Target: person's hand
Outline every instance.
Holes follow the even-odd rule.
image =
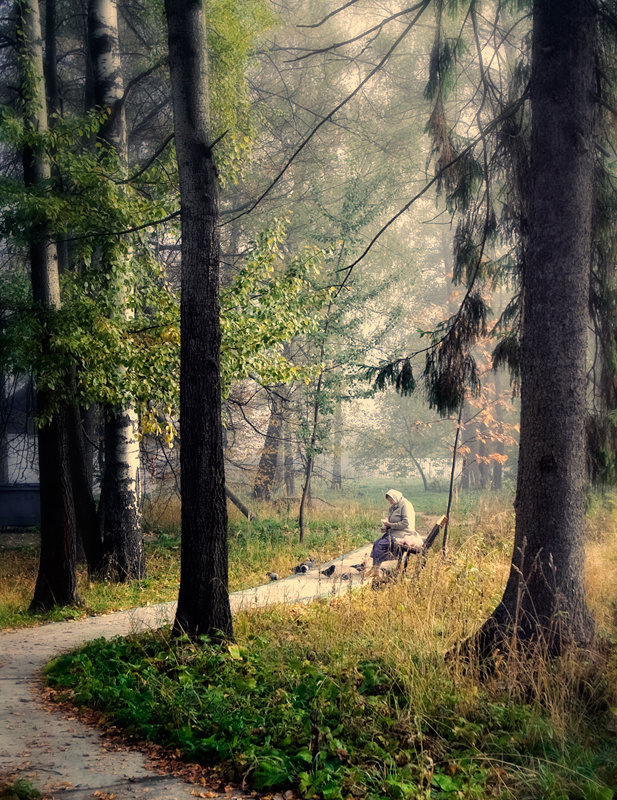
[[[382,519],[382,526],[386,528],[389,528],[391,525],[391,523],[386,519]]]

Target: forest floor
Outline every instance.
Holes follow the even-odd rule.
[[[215,774],[204,769],[173,768],[173,756],[154,749],[131,747],[116,734],[87,723],[78,712],[61,711],[46,699],[41,672],[45,664],[58,655],[96,638],[122,636],[142,630],[157,628],[171,621],[175,612],[174,602],[71,621],[0,633],[0,786],[24,779],[41,791],[46,800],[65,798],[72,800],[188,800],[194,798],[249,797],[236,787],[221,785]],[[230,594],[232,611],[281,603],[305,602],[316,598],[343,593],[362,583],[364,577],[350,566],[361,561],[370,553],[370,544],[301,574]],[[319,570],[335,564],[334,574],[328,579]]]

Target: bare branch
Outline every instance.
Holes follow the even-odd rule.
[[[147,69],[127,82],[122,98],[122,104],[126,101],[128,95],[134,86],[164,65],[167,64],[167,57],[165,57],[160,59]]]
[[[299,23],[296,27],[301,28],[315,28],[319,27],[325,23],[329,19],[336,15],[345,9],[355,4],[359,0],[348,0],[348,2],[333,11],[329,13],[321,20],[317,23],[304,25]]]
[[[159,157],[174,138],[174,134],[172,133],[166,137],[166,138],[148,161],[131,176],[117,183],[121,184],[125,183],[129,183],[135,180],[143,174]]]
[[[404,15],[417,10],[426,4],[424,2],[420,2],[413,6],[405,9],[390,16],[374,26],[351,38],[340,42],[334,43],[325,47],[317,49],[312,49],[300,56],[293,59],[289,59],[288,63],[293,63],[310,57],[316,55],[332,51],[339,48],[357,41],[367,36],[376,31],[381,31],[386,24]]]
[[[228,224],[247,214],[251,213],[263,200],[280,180],[297,157],[321,128],[328,121],[360,91],[384,65],[415,24],[432,0],[422,0],[417,13],[379,62],[348,96],[343,100],[317,124],[299,146],[264,192],[255,200],[247,210],[229,220],[223,224]]]

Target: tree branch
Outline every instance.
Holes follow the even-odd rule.
[[[293,63],[313,56],[332,51],[339,48],[357,41],[369,35],[375,31],[381,31],[386,24],[406,14],[417,10],[426,4],[422,1],[413,6],[398,12],[383,20],[374,26],[351,38],[340,42],[334,43],[325,47],[316,49],[312,49],[300,56],[293,59],[289,59],[287,63]]]
[[[288,160],[275,178],[261,195],[251,205],[247,210],[229,220],[223,224],[228,224],[247,214],[251,213],[264,199],[279,181],[293,162],[324,124],[328,121],[361,90],[384,65],[415,24],[432,0],[422,0],[418,12],[395,41],[380,61],[347,97],[343,100],[316,125]]]
[[[162,143],[148,161],[131,176],[121,181],[116,181],[116,183],[121,184],[129,183],[135,180],[143,174],[158,158],[162,154],[174,137],[172,132]]]
[[[70,242],[83,240],[93,238],[101,238],[111,236],[118,236],[130,234],[147,228],[159,225],[178,217],[181,215],[181,210],[178,210],[160,219],[151,221],[138,226],[118,231],[103,231],[90,233],[68,238],[64,241]]]
[[[348,0],[348,2],[333,11],[329,13],[324,17],[317,23],[304,25],[299,23],[296,27],[301,28],[315,28],[319,27],[325,23],[329,19],[336,15],[345,9],[355,4],[359,0]]]
[[[445,172],[475,147],[483,139],[482,135],[478,135],[469,145],[459,152],[457,156],[438,170],[434,177],[396,213],[384,224],[370,241],[363,252],[350,264],[336,271],[347,273],[338,290],[339,293],[346,283],[354,267],[363,260],[386,230],[436,183]],[[484,130],[484,135],[491,131],[504,119],[516,112],[527,98],[529,89],[526,89],[522,95],[491,122]]]
[[[130,92],[134,87],[137,84],[142,80],[166,64],[168,60],[166,56],[157,61],[149,68],[127,82],[121,101],[124,104]]]

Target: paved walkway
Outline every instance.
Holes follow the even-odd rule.
[[[109,800],[113,794],[114,800],[191,800],[196,797],[219,797],[242,796],[241,792],[218,794],[206,787],[188,783],[175,776],[154,772],[150,758],[141,752],[120,748],[95,729],[58,710],[50,709],[40,696],[40,671],[45,664],[57,655],[95,638],[121,636],[142,630],[155,628],[173,620],[175,602],[84,619],[0,633],[0,781],[10,775],[27,778],[48,796],[73,800]],[[346,591],[362,582],[362,576],[350,566],[362,561],[371,549],[367,546],[322,565],[322,569],[334,563],[336,570],[331,578],[323,577],[319,569],[231,594],[232,611],[278,603],[302,602]]]

